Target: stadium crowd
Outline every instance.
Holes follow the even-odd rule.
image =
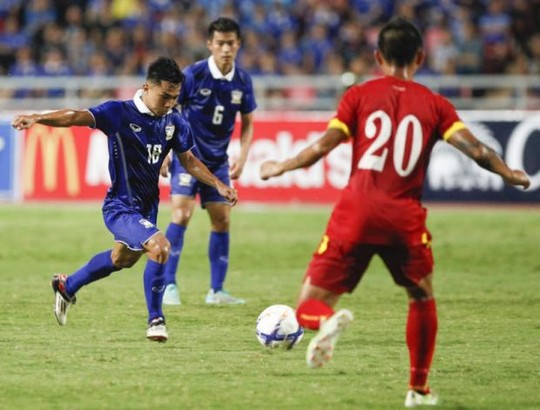
[[[173,56],[182,67],[208,55],[205,30],[210,21],[220,15],[231,17],[239,22],[243,31],[243,45],[239,55],[239,64],[252,75],[337,74],[349,71],[358,76],[374,74],[376,69],[372,54],[378,30],[392,15],[399,14],[414,22],[423,32],[428,59],[422,74],[540,74],[540,0],[202,0],[196,1],[176,0],[4,0],[0,4],[0,75],[19,76],[34,76],[83,75],[87,76],[142,75],[148,62],[160,55]]]

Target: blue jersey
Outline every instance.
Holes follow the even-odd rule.
[[[219,70],[212,56],[208,59],[200,61],[189,66],[184,70],[185,78],[178,101],[182,106],[182,112],[192,128],[195,142],[198,150],[199,157],[207,166],[218,165],[228,160],[227,151],[233,132],[237,113],[248,114],[255,110],[257,106],[255,100],[251,77],[243,70],[235,66],[225,77]]]
[[[158,184],[160,168],[164,159],[171,149],[179,153],[185,152],[193,148],[194,143],[190,127],[177,110],[172,110],[164,116],[155,117],[143,102],[140,90],[132,100],[122,101],[108,101],[97,106],[89,109],[95,120],[95,127],[101,130],[108,136],[109,164],[109,171],[111,179],[111,186],[108,191],[105,204],[121,202],[123,206],[140,213],[151,220],[156,218],[159,199],[159,191]]]

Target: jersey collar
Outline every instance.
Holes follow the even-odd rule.
[[[133,99],[133,101],[136,107],[140,113],[145,114],[152,116],[156,116],[155,115],[146,105],[142,99],[143,91],[144,90],[141,89],[137,90]],[[169,115],[172,111],[172,109],[167,112]]]
[[[233,65],[231,71],[225,75],[223,75],[217,66],[213,56],[210,56],[208,60],[208,64],[211,75],[212,74],[213,78],[217,80],[222,79],[229,81],[232,81],[233,78],[235,73],[235,64],[233,61]]]

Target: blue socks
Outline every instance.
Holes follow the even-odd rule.
[[[80,288],[90,283],[108,276],[112,273],[121,269],[113,265],[111,255],[112,250],[107,250],[92,257],[88,263],[72,274],[68,276],[66,283],[66,292],[73,297]]]
[[[74,273],[68,276],[66,283],[66,292],[73,297],[80,288],[90,283],[108,276],[112,273],[121,269],[113,265],[111,257],[111,250],[107,250],[94,256],[89,262]],[[162,310],[162,300],[165,287],[165,265],[148,259],[143,275],[145,296],[149,315],[149,321],[157,317],[164,317]]]
[[[178,268],[181,252],[183,247],[184,239],[184,235],[186,230],[186,226],[181,225],[173,223],[170,223],[167,229],[166,234],[167,238],[171,244],[171,250],[168,261],[165,266],[165,282],[167,286],[167,284],[176,283],[176,273]]]
[[[228,269],[229,255],[229,232],[211,232],[210,234],[208,254],[209,255],[211,275],[211,288],[215,291],[222,290]]]
[[[144,283],[144,289],[149,316],[148,317],[148,322],[158,317],[164,317],[162,310],[162,301],[165,288],[166,287],[164,269],[165,271],[165,265],[151,260],[148,260],[145,268],[143,277]]]
[[[211,288],[215,291],[222,290],[228,269],[229,247],[229,232],[210,232],[208,253],[210,262],[211,278]],[[165,266],[164,272],[165,284],[176,283],[176,274],[184,242],[184,235],[187,228],[182,225],[170,223],[166,232],[166,236],[171,244],[171,250],[168,261]]]

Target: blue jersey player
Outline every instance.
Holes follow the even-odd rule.
[[[81,268],[69,276],[60,274],[53,276],[52,285],[55,296],[55,316],[60,325],[66,324],[68,308],[76,302],[75,294],[83,286],[103,278],[120,269],[133,266],[145,252],[148,258],[144,273],[144,288],[148,311],[147,339],[164,342],[168,337],[161,305],[165,286],[164,277],[165,264],[169,256],[170,245],[165,235],[157,229],[156,224],[159,198],[158,182],[160,169],[165,158],[172,149],[188,172],[215,189],[231,204],[236,203],[236,192],[216,178],[191,152],[194,145],[191,129],[175,108],[184,76],[177,64],[172,59],[161,57],[150,64],[145,83],[132,100],[122,101],[109,101],[87,110],[64,109],[43,114],[22,115],[15,118],[12,124],[18,130],[26,129],[37,123],[54,127],[87,126],[100,129],[108,136],[109,156],[109,168],[111,183],[102,208],[105,224],[114,236],[115,244],[112,249],[96,254]]]
[[[240,27],[234,20],[221,17],[209,24],[207,45],[212,54],[209,58],[190,65],[184,71],[186,78],[179,99],[182,108],[182,112],[192,127],[197,150],[199,151],[201,160],[224,184],[230,185],[230,181],[240,177],[247,157],[253,134],[253,112],[256,108],[251,78],[245,71],[235,65],[235,59],[240,46]],[[172,245],[171,254],[166,267],[166,278],[167,286],[163,300],[164,304],[181,304],[176,283],[176,273],[183,245],[185,231],[194,211],[196,194],[199,195],[202,207],[208,211],[211,227],[208,250],[211,278],[210,289],[206,297],[206,304],[242,304],[246,301],[234,297],[223,289],[228,267],[229,251],[229,235],[230,203],[213,187],[192,177],[177,159],[174,157],[171,164],[166,163],[162,169],[165,176],[170,167],[171,177],[172,220],[168,227],[166,235]],[[240,143],[241,147],[240,156],[229,164],[227,151],[235,125],[235,119],[239,112],[241,120]]]

